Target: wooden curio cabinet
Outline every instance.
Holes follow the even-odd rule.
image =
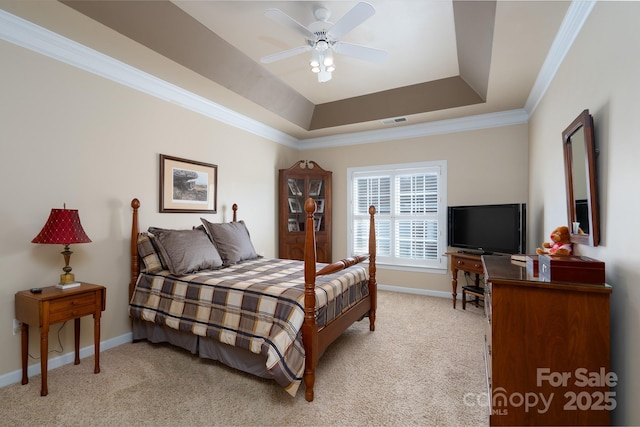
[[[324,170],[316,163],[312,161],[299,161],[287,169],[280,169],[279,174],[279,197],[280,201],[279,210],[279,258],[303,260],[304,254],[305,232],[304,234],[305,219],[304,204],[306,199],[310,197],[315,200],[317,208],[314,216],[315,220],[317,262],[332,263],[331,246],[331,184],[332,172]]]

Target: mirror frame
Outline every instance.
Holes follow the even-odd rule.
[[[598,246],[600,239],[599,216],[599,204],[597,186],[596,151],[594,135],[593,119],[587,108],[562,132],[565,167],[565,174],[568,220],[572,243]],[[589,234],[575,233],[571,224],[576,221],[576,213],[573,180],[573,174],[572,165],[574,161],[584,161],[586,173],[588,218],[590,222]],[[571,143],[573,135],[581,129],[584,129],[585,159],[573,159]]]

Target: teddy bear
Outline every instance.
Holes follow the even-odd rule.
[[[569,228],[566,226],[560,226],[553,230],[550,235],[551,242],[543,242],[543,248],[537,248],[536,252],[539,254],[562,255],[572,255],[572,245],[570,238]]]

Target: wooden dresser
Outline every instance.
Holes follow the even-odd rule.
[[[485,354],[491,425],[610,425],[610,411],[616,407],[615,389],[618,379],[610,370],[610,295],[613,289],[607,285],[569,284],[543,281],[528,274],[526,268],[512,263],[509,256],[482,256],[485,273],[485,308],[487,324]]]

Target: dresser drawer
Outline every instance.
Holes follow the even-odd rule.
[[[480,274],[484,274],[484,271],[482,263],[480,260],[476,260],[466,259],[459,257],[455,257],[455,264],[456,268],[475,273]]]
[[[88,315],[94,313],[96,310],[97,301],[95,292],[78,296],[76,295],[57,299],[50,302],[49,311],[50,315],[49,319],[50,323],[54,323]]]

